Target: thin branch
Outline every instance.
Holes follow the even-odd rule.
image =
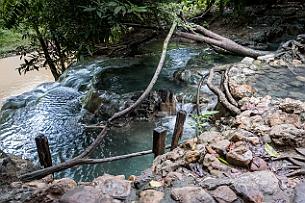
[[[110,122],[129,113],[137,107],[148,95],[152,89],[157,80],[162,69],[164,65],[165,61],[168,44],[172,36],[177,25],[177,24],[178,23],[174,22],[164,42],[161,56],[160,60],[154,75],[150,83],[146,89],[143,93],[134,104],[120,112],[114,114],[109,120],[109,122]]]

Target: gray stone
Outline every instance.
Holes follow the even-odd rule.
[[[171,194],[171,195],[173,199],[182,203],[216,203],[212,196],[203,189],[201,187],[189,186],[190,187],[177,188],[173,188]]]
[[[253,63],[255,59],[248,57],[244,57],[246,58],[242,59],[241,63],[246,64],[244,65],[249,65],[249,66]]]
[[[302,182],[298,184],[295,188],[295,190],[294,203],[305,203],[305,182]]]
[[[274,174],[270,171],[257,171],[255,172],[251,172],[245,173],[235,178],[234,179],[232,185],[232,189],[240,195],[245,201],[254,202],[262,202],[278,192],[280,189],[278,184],[278,180]]]

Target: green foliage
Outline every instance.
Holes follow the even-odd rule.
[[[218,111],[209,111],[205,112],[203,114],[195,115],[192,116],[195,121],[195,125],[197,129],[199,134],[200,134],[204,131],[205,131],[208,126],[208,122],[211,117],[212,116],[218,113]]]
[[[15,30],[11,30],[3,29],[0,28],[0,55],[2,55],[6,53],[11,52],[18,50],[19,51],[23,50],[25,47],[29,47],[30,45],[30,41],[28,40],[24,40],[23,41],[22,36],[19,32]]]

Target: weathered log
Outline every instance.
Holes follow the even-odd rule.
[[[165,143],[167,131],[166,129],[162,127],[157,127],[159,128],[155,128],[153,132],[153,151],[155,159],[156,157],[165,153]]]
[[[199,42],[202,42],[210,44],[210,45],[218,47],[233,53],[243,56],[247,56],[251,57],[256,58],[259,56],[265,55],[269,53],[270,52],[256,50],[240,45],[232,40],[229,39],[211,31],[201,26],[197,25],[195,25],[194,30],[193,28],[192,33],[183,32],[178,30],[175,34],[181,37],[185,38]]]
[[[185,120],[186,120],[187,113],[185,111],[181,110],[177,113],[177,114],[175,126],[172,138],[171,146],[171,150],[175,149],[178,145],[179,141],[181,138],[183,133]]]
[[[37,148],[37,150],[39,158],[40,164],[45,168],[52,166],[52,159],[49,146],[47,137],[41,134],[42,135],[38,135],[35,139],[36,144]]]

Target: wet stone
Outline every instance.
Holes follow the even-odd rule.
[[[221,186],[216,189],[212,191],[210,191],[210,194],[216,199],[218,203],[230,203],[234,202],[237,198],[237,196],[234,192],[234,191],[229,188],[231,187],[225,186]]]
[[[212,196],[203,189],[201,187],[189,186],[190,187],[177,188],[173,188],[171,194],[171,195],[173,199],[182,203],[216,203]]]

